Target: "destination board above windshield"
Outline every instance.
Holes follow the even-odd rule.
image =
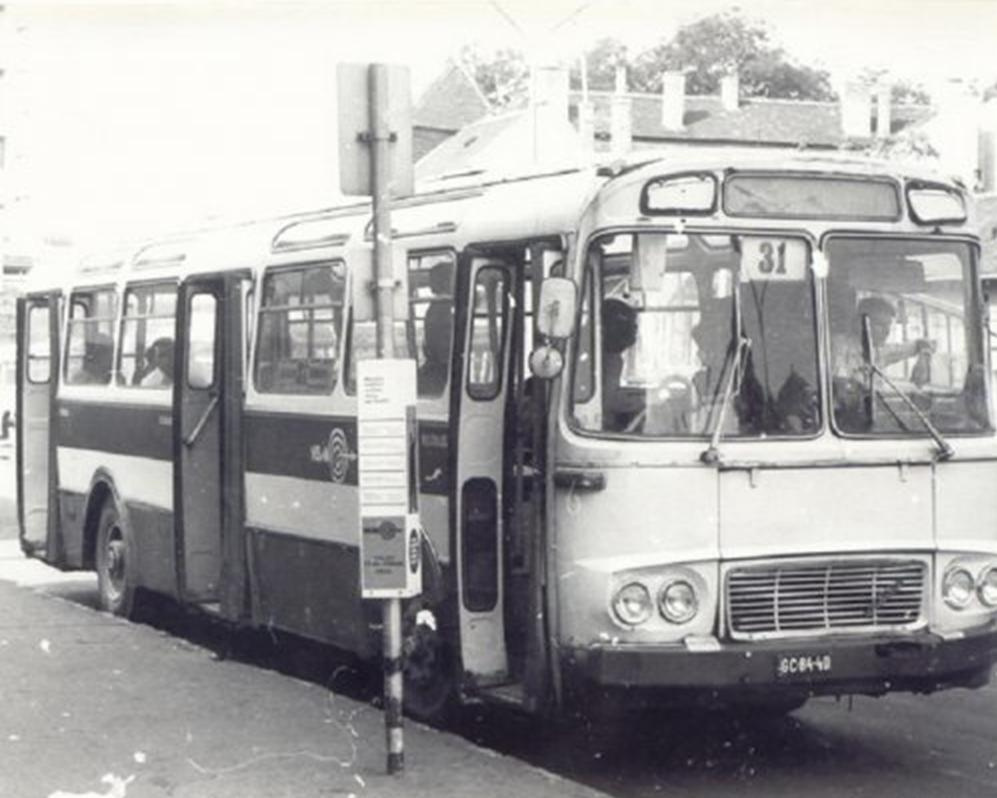
[[[901,217],[899,191],[892,181],[867,178],[805,174],[790,175],[752,173],[731,175],[724,181],[724,210],[728,215],[741,217],[873,221],[894,221]]]

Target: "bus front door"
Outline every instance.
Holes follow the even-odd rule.
[[[53,509],[57,506],[56,496],[55,459],[56,388],[58,380],[59,314],[60,296],[58,292],[30,295],[18,301],[17,329],[18,333],[18,356],[16,390],[16,435],[17,481],[21,550],[57,564],[63,557],[56,544],[58,519]]]
[[[469,258],[469,269],[460,270],[470,278],[463,286],[468,298],[463,326],[461,366],[455,391],[459,392],[459,412],[455,503],[457,582],[460,596],[459,613],[462,668],[480,688],[504,683],[510,679],[503,618],[503,491],[506,399],[509,388],[508,370],[512,311],[513,271],[509,264],[491,256]]]
[[[174,394],[175,434],[175,493],[178,576],[181,595],[185,600],[205,605],[236,621],[245,616],[245,561],[242,530],[241,423],[243,392],[242,274],[228,273],[192,277],[182,284],[177,322],[177,381]]]

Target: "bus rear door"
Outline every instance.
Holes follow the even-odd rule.
[[[58,369],[60,292],[27,295],[18,301],[17,315],[18,349],[16,413],[17,437],[17,476],[20,538],[23,551],[51,562],[59,562],[59,552],[55,551],[57,535],[55,451],[56,393]]]
[[[245,548],[243,544],[241,423],[243,402],[243,361],[242,282],[247,276],[237,273],[192,276],[182,284],[177,325],[177,382],[174,395],[175,433],[175,495],[177,542],[178,579],[182,598],[216,610],[234,621],[245,617]]]

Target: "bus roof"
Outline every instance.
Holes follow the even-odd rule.
[[[929,169],[875,160],[852,153],[763,151],[740,149],[699,147],[681,151],[637,150],[607,166],[589,166],[549,173],[513,175],[485,182],[471,176],[430,183],[414,196],[395,201],[392,210],[393,234],[400,239],[448,237],[457,244],[519,240],[556,235],[575,230],[585,208],[602,185],[617,178],[634,181],[665,172],[739,170],[841,172],[862,176],[931,180],[961,188],[955,181],[942,179]],[[364,246],[370,243],[371,205],[365,197],[326,208],[202,228],[82,257],[72,274],[40,274],[29,282],[28,290],[43,290],[68,283],[94,285],[128,280],[181,277],[194,273],[242,268],[254,269],[306,253],[312,258],[330,257],[350,246]]]

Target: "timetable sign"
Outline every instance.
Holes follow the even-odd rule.
[[[416,396],[416,365],[413,359],[359,360],[357,376],[358,414],[358,481],[360,512],[361,586],[363,598],[405,598],[421,593],[421,535],[418,511]]]

